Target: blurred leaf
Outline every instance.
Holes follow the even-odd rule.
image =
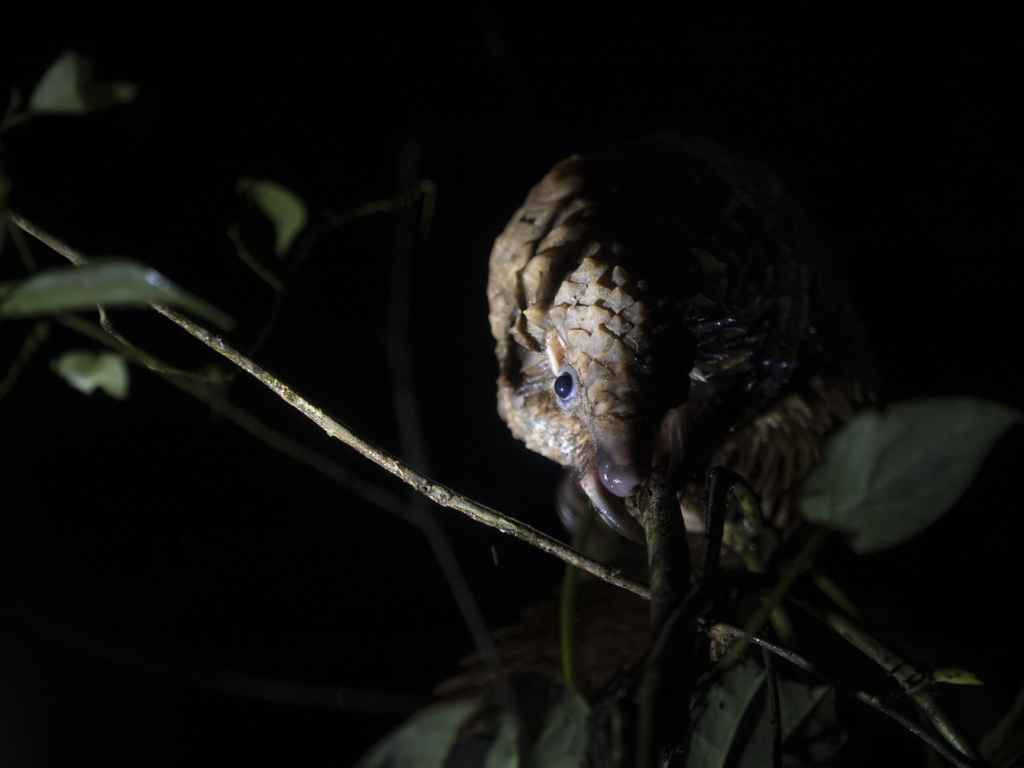
[[[481,706],[480,700],[438,704],[417,713],[378,743],[355,764],[355,768],[440,768],[445,762],[461,729],[477,712]]]
[[[836,704],[837,694],[835,688],[830,688],[819,704],[800,727],[800,743],[786,745],[792,750],[798,749],[804,762],[813,766],[827,764],[842,748],[850,735],[840,726]]]
[[[812,687],[780,677],[778,681],[783,742],[787,739],[819,705],[832,689],[825,685]],[[771,717],[770,707],[765,705],[756,726],[748,738],[737,768],[758,768],[766,764],[771,764],[772,752]]]
[[[586,700],[566,685],[561,685],[561,697],[547,711],[542,728],[533,747],[530,764],[540,766],[554,766],[572,768],[583,765],[588,739],[588,729],[587,724],[590,710]]]
[[[66,51],[46,70],[29,99],[29,110],[36,113],[63,114],[81,114],[125,103],[135,98],[138,89],[132,84],[121,82],[94,84],[91,63],[73,51]]]
[[[732,744],[745,712],[764,682],[765,672],[750,657],[727,672],[720,682],[712,686],[707,693],[703,711],[692,730],[686,765],[697,766],[704,768],[720,768],[724,766]]]
[[[948,511],[974,478],[990,449],[1003,432],[1019,420],[1022,414],[1001,404],[972,398],[940,398],[899,402],[884,411],[865,409],[826,442],[824,460],[814,468],[802,486],[800,505],[805,519],[846,533],[854,550],[861,554],[875,552],[908,541]]]
[[[108,307],[146,307],[153,302],[181,308],[211,321],[223,329],[230,330],[235,323],[229,316],[175,284],[154,269],[133,260],[120,258],[93,259],[89,264],[79,267],[59,267],[41,271],[18,284],[8,294],[2,289],[8,287],[0,283],[0,317],[16,317],[46,315],[90,309],[99,304]]]
[[[301,198],[288,188],[271,181],[242,178],[237,185],[237,193],[248,195],[272,223],[276,232],[275,254],[281,258],[287,253],[295,239],[305,226],[308,220],[308,210]]]
[[[940,668],[933,671],[933,679],[937,682],[960,685],[984,685],[984,682],[978,678],[975,674],[966,670],[955,668]]]
[[[578,768],[584,764],[588,737],[589,706],[581,696],[570,689],[558,678],[547,673],[529,672],[511,677],[522,720],[522,724],[503,705],[494,692],[484,699],[440,704],[418,713],[375,746],[356,764],[356,768],[456,768],[485,765],[489,768],[517,768],[521,765],[532,765],[547,768]],[[520,724],[530,753],[521,760],[519,754]]]
[[[122,400],[127,399],[129,386],[129,373],[127,363],[119,354],[107,351],[97,353],[89,350],[72,350],[51,361],[51,368],[66,380],[71,386],[87,395],[99,388],[115,399]]]
[[[979,748],[986,761],[994,768],[1008,768],[1024,754],[1024,688],[1022,688],[1010,709],[996,725],[981,738]]]

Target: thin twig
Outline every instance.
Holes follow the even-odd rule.
[[[88,262],[87,258],[82,254],[38,227],[26,219],[6,208],[3,213],[10,221],[26,232],[39,240],[55,251],[69,260],[74,266],[83,266]]]
[[[762,647],[762,654],[765,668],[767,683],[767,697],[771,715],[772,749],[773,768],[783,768],[782,745],[782,727],[780,701],[777,676],[775,671],[773,655],[767,648]]]
[[[706,484],[708,497],[705,521],[705,534],[701,561],[696,577],[698,583],[711,573],[717,570],[719,564],[729,493],[732,489],[731,473],[720,467],[712,467],[706,471]]]
[[[274,449],[320,473],[368,503],[392,514],[409,523],[414,524],[408,503],[396,495],[369,482],[337,462],[278,432],[245,410],[223,398],[215,388],[200,384],[193,375],[181,375],[157,358],[122,341],[118,336],[109,334],[95,323],[74,315],[66,315],[59,318],[60,323],[118,352],[134,363],[145,367],[175,387],[209,406],[212,411],[236,424]]]
[[[576,551],[550,536],[464,496],[412,469],[392,455],[356,435],[349,429],[297,394],[292,389],[229,345],[220,337],[164,305],[150,304],[153,308],[215,351],[221,354],[252,375],[332,436],[340,440],[437,503],[461,512],[482,523],[514,536],[595,576],[647,599],[651,596],[647,585]],[[87,261],[83,255],[7,209],[3,214],[15,224],[76,264],[81,265]]]
[[[597,577],[649,599],[650,595],[647,585],[576,551],[556,539],[484,505],[478,503],[415,471],[392,455],[358,436],[346,427],[300,396],[288,386],[234,349],[221,338],[168,307],[154,304],[154,308],[212,349],[226,357],[256,378],[330,435],[340,440],[437,503],[461,512],[479,522],[516,537]]]
[[[2,399],[13,386],[27,363],[49,336],[50,324],[48,320],[39,320],[25,338],[17,356],[10,366],[7,372],[0,381],[0,399]]]

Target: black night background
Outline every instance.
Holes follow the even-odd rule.
[[[313,218],[395,196],[401,147],[416,146],[420,176],[437,184],[437,209],[429,235],[415,250],[409,346],[432,477],[486,504],[562,537],[551,503],[559,468],[515,442],[494,410],[495,366],[484,291],[490,245],[535,182],[566,155],[663,130],[706,135],[764,162],[781,176],[830,237],[872,338],[890,399],[971,394],[1022,408],[1020,288],[1024,214],[1020,104],[1024,75],[1018,24],[1004,5],[903,19],[788,10],[665,15],[538,6],[460,12],[371,5],[307,13],[296,7],[250,4],[238,16],[213,19],[150,9],[30,19],[5,11],[0,36],[0,86],[27,96],[42,73],[67,48],[92,59],[98,80],[128,80],[140,88],[132,104],[84,116],[35,118],[4,133],[0,158],[12,184],[9,207],[89,255],[121,254],[143,261],[237,318],[228,340],[242,350],[255,340],[273,304],[272,290],[241,264],[225,232],[245,207],[233,189],[241,176],[278,181],[304,197]],[[425,696],[473,645],[422,534],[264,444],[144,370],[134,367],[128,401],[79,394],[51,371],[47,361],[64,350],[98,345],[55,323],[50,337],[0,403],[0,761],[9,766],[234,764],[347,765],[403,718],[212,691],[217,676],[359,690]],[[1016,634],[1022,584],[1019,474],[1023,443],[1018,427],[1001,440],[973,486],[951,513],[911,544],[857,561],[836,548],[846,588],[894,638],[933,638],[932,661],[975,670],[989,685],[949,691],[949,708],[975,738],[1002,715],[1024,682],[1024,660]],[[399,440],[385,349],[395,216],[378,213],[329,232],[294,280],[275,331],[254,357],[299,392],[373,442],[397,453]],[[492,629],[511,623],[524,606],[548,597],[561,578],[562,563],[453,511],[435,508]],[[321,431],[248,376],[238,375],[228,396],[274,427],[395,493],[407,493],[397,481]],[[113,322],[131,341],[182,368],[229,364],[154,313],[120,311]],[[873,760],[924,760],[918,745],[881,722]],[[0,377],[6,373],[33,321],[0,323]],[[269,230],[255,226],[246,242],[273,268]],[[8,239],[0,264],[0,281],[22,276],[22,265]],[[33,243],[40,266],[58,265],[61,257]]]

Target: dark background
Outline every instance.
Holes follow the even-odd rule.
[[[128,80],[141,88],[134,104],[84,117],[37,118],[3,135],[2,162],[12,182],[11,207],[89,255],[120,253],[147,262],[240,320],[229,340],[243,348],[256,336],[271,305],[271,291],[239,263],[224,231],[243,209],[233,190],[239,176],[273,179],[300,193],[315,216],[395,195],[399,147],[417,141],[421,175],[438,185],[437,214],[429,237],[416,251],[411,351],[434,477],[472,497],[561,536],[550,502],[559,469],[514,442],[494,411],[494,361],[484,291],[489,246],[528,190],[556,160],[612,142],[664,129],[705,134],[762,160],[782,176],[833,240],[875,345],[891,398],[973,394],[1021,407],[1019,266],[1024,228],[1019,103],[1024,88],[1018,24],[996,10],[932,13],[915,19],[781,12],[665,15],[516,6],[497,13],[337,9],[324,15],[253,5],[231,20],[142,12],[8,20],[0,42],[0,84],[27,95],[47,66],[67,47],[93,59],[99,80]],[[392,693],[427,693],[473,645],[420,534],[280,455],[160,380],[135,368],[128,402],[78,394],[49,370],[47,361],[62,350],[97,345],[59,326],[0,406],[0,760],[11,766],[104,761],[109,766],[239,762],[346,765],[402,717],[287,705],[206,690],[216,672]],[[895,638],[932,638],[932,662],[971,667],[990,685],[949,695],[974,737],[996,720],[1024,680],[1011,629],[1019,614],[1019,434],[1009,434],[957,509],[909,546],[855,563],[836,550],[847,588]],[[364,218],[323,238],[291,289],[283,320],[256,358],[307,397],[388,450],[399,448],[385,353],[393,216]],[[491,627],[509,623],[524,605],[546,597],[562,573],[559,562],[448,510],[437,510]],[[230,397],[285,432],[399,494],[398,483],[324,435],[247,376],[237,378]],[[156,315],[120,312],[114,322],[132,341],[184,368],[215,362],[213,354]],[[0,370],[5,372],[31,323],[0,324]],[[0,262],[0,280],[20,276],[20,262],[9,246]],[[249,242],[269,262],[269,242],[256,227]],[[61,263],[58,256],[36,247],[42,265]]]

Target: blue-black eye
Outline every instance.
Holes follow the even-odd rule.
[[[562,400],[569,400],[573,396],[575,389],[575,382],[573,376],[567,372],[557,377],[554,383],[554,390],[557,397]]]

